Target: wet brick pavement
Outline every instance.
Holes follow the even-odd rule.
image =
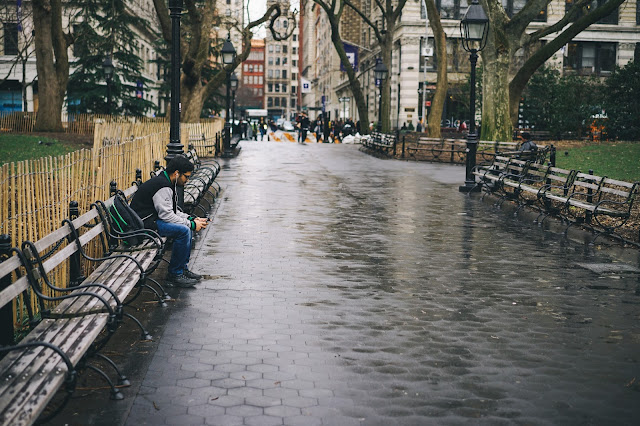
[[[224,189],[212,223],[197,245],[192,268],[207,277],[195,290],[181,290],[179,302],[169,310],[169,318],[125,424],[302,425],[579,424],[637,424],[640,413],[640,255],[588,247],[500,211],[476,197],[467,197],[456,191],[464,176],[462,167],[377,159],[358,151],[357,146],[242,142],[242,154],[226,162],[219,179]]]

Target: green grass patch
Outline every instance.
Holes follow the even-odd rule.
[[[45,137],[16,134],[0,134],[0,164],[16,162],[44,157],[53,156],[53,157],[63,155],[78,149],[77,146],[70,143],[59,141],[55,139]]]
[[[593,170],[595,175],[631,182],[640,181],[640,143],[636,142],[632,143],[626,143],[594,145],[580,147],[563,149],[559,149],[557,153],[556,165],[561,168],[568,169],[577,169],[586,173],[591,169]],[[564,154],[568,151],[568,155]]]

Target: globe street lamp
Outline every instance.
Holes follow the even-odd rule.
[[[383,86],[388,74],[388,69],[383,63],[381,58],[377,58],[376,63],[374,70],[374,75],[376,83],[379,87],[379,114],[377,127],[377,131],[380,132],[382,131],[382,102]]]
[[[111,56],[110,54],[106,56],[102,65],[107,87],[107,113],[111,115],[111,84],[112,78],[114,71],[114,65],[113,65]]]
[[[230,145],[230,125],[229,121],[230,115],[230,101],[231,79],[231,72],[227,71],[226,98],[225,132],[223,143],[223,156],[228,157],[232,156]],[[224,43],[221,52],[224,66],[229,66],[234,63],[236,56],[236,51],[231,41],[229,32],[227,39]]]
[[[235,130],[233,131],[237,130],[236,126],[235,125],[235,100],[236,92],[238,85],[238,80],[237,76],[235,72],[234,71],[231,75],[230,80],[230,85],[232,93],[232,107],[231,111],[232,127]]]
[[[475,115],[476,75],[476,66],[478,58],[478,52],[482,50],[486,46],[489,27],[489,21],[482,7],[477,0],[473,0],[460,24],[463,48],[470,53],[471,74],[470,75],[470,124],[467,137],[466,160],[466,175],[465,184],[459,187],[460,192],[480,191],[480,187],[476,183],[473,173],[476,163],[476,157],[478,138],[476,130]]]
[[[165,159],[167,163],[176,156],[183,153],[183,147],[180,136],[180,114],[181,110],[180,95],[180,70],[181,66],[180,43],[180,22],[183,4],[183,0],[169,0],[169,6],[172,25],[171,54],[171,90],[170,113],[170,140],[167,146]]]

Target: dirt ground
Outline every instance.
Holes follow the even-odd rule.
[[[84,149],[93,147],[93,135],[87,134],[79,134],[60,132],[31,132],[27,135],[33,136],[37,136],[44,137],[57,140],[68,144],[77,146],[78,149]]]

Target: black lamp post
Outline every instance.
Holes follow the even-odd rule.
[[[480,187],[476,183],[473,173],[476,163],[476,156],[478,139],[478,135],[476,130],[475,115],[476,66],[478,58],[478,53],[486,46],[489,26],[489,21],[482,7],[477,0],[473,0],[460,24],[463,48],[470,53],[471,74],[470,77],[470,124],[467,138],[466,161],[466,175],[465,184],[459,187],[460,192],[480,191]]]
[[[388,69],[384,64],[381,58],[377,58],[376,63],[374,70],[374,76],[377,82],[379,82],[379,114],[377,127],[377,131],[380,132],[382,131],[382,102],[383,86],[388,74]]]
[[[170,134],[170,141],[167,146],[165,159],[167,163],[176,156],[183,153],[183,147],[180,136],[180,114],[181,110],[180,95],[180,70],[181,66],[180,43],[180,22],[183,4],[183,0],[169,0],[169,6],[172,25],[171,58],[171,89]]]
[[[232,156],[230,144],[230,140],[231,136],[230,131],[230,102],[231,80],[231,72],[227,72],[226,108],[225,125],[225,131],[223,145],[223,156],[228,157]],[[232,43],[231,44],[230,34],[228,34],[228,38],[224,43],[221,52],[224,66],[228,66],[234,63],[236,56],[236,51]]]
[[[114,65],[113,65],[111,56],[110,54],[106,56],[102,65],[107,87],[107,113],[111,115],[111,83],[114,71]]]
[[[235,72],[234,71],[231,75],[230,80],[230,85],[232,93],[232,106],[231,111],[232,127],[234,131],[238,129],[235,126],[235,111],[236,107],[235,102],[236,98],[235,98],[238,85],[238,80],[237,76]]]

